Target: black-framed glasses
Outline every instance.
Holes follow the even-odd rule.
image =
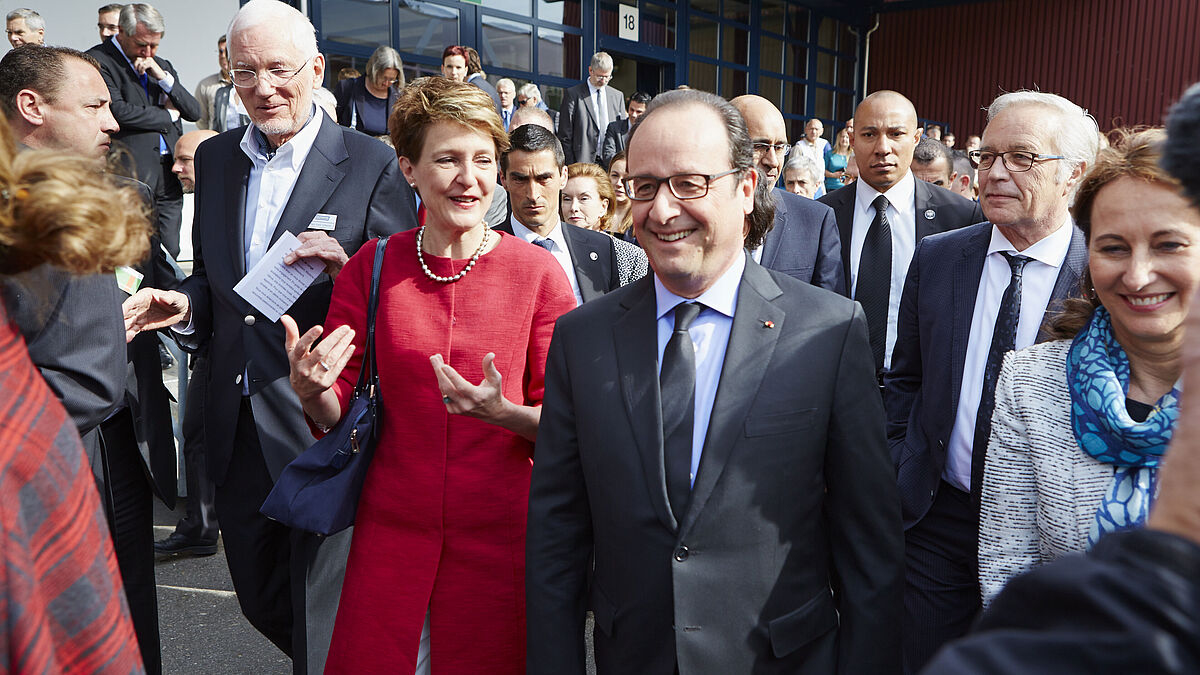
[[[518,98],[516,101],[518,106],[524,106],[529,102],[529,98]]]
[[[1067,158],[1064,156],[1043,154],[1025,151],[1013,151],[999,152],[972,150],[967,153],[968,158],[975,167],[981,170],[990,170],[996,159],[1000,158],[1006,169],[1011,172],[1022,172],[1029,171],[1039,161],[1059,160]]]
[[[662,184],[667,183],[671,193],[680,200],[698,199],[707,195],[712,182],[726,176],[741,172],[737,167],[714,175],[694,174],[678,174],[664,178],[643,175],[626,177],[622,182],[628,197],[635,201],[651,201],[656,197]]]
[[[754,142],[752,145],[754,152],[765,153],[773,149],[778,157],[786,157],[789,153],[792,147],[789,143],[783,142],[773,144],[765,142]]]
[[[288,83],[305,68],[314,57],[310,57],[299,67],[295,69],[274,68],[264,71],[263,80],[271,87],[281,87]],[[241,88],[249,88],[255,86],[259,78],[258,71],[247,69],[230,69],[231,80],[234,85]]]

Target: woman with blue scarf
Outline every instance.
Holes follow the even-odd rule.
[[[1095,166],[1079,185],[1073,215],[1088,241],[1089,267],[1083,298],[1069,302],[1051,323],[1050,332],[1058,339],[1007,355],[999,379],[981,499],[979,542],[979,574],[985,607],[1010,578],[1067,554],[1087,550],[1104,534],[1143,525],[1157,490],[1157,474],[1177,419],[1185,318],[1200,279],[1200,215],[1179,192],[1179,184],[1158,166],[1164,133],[1157,129],[1130,133],[1098,155]]]

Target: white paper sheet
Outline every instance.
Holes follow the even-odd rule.
[[[285,232],[268,250],[259,262],[234,286],[234,291],[244,298],[267,318],[275,323],[283,315],[324,269],[324,262],[316,258],[305,258],[288,265],[283,262],[284,256],[300,246],[301,242],[290,232]]]

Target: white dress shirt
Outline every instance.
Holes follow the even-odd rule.
[[[598,135],[596,146],[599,147],[607,128],[607,124],[612,121],[607,119],[606,100],[606,87],[598,87],[593,86],[590,80],[587,80],[589,91],[589,96],[597,109]],[[579,161],[591,161],[591,158],[579,158]]]
[[[727,271],[707,290],[695,299],[682,298],[667,290],[655,274],[654,279],[657,314],[657,361],[660,374],[664,352],[674,330],[674,308],[684,302],[699,302],[705,306],[690,326],[688,332],[695,347],[696,367],[695,396],[690,473],[690,483],[694,484],[709,425],[712,410],[731,333],[733,317],[736,311],[738,291],[745,267],[745,256],[739,255]]]
[[[1022,296],[1015,346],[1019,350],[1034,344],[1072,238],[1072,228],[1068,219],[1056,231],[1019,252],[994,225],[974,306],[956,416],[947,451],[947,459],[943,478],[962,490],[970,493],[975,428],[985,369],[1001,301],[1011,279],[1011,266],[1001,252],[1016,253],[1033,259],[1022,269]]]
[[[916,231],[915,179],[910,171],[899,181],[884,193],[879,192],[862,180],[855,181],[856,189],[849,257],[851,297],[857,299],[856,290],[861,254],[868,231],[877,213],[872,203],[881,193],[888,199],[889,205],[886,211],[892,238],[891,282],[887,316],[887,327],[884,354],[884,368],[889,368],[896,337],[898,310],[907,272],[915,249]]]
[[[545,238],[552,244],[548,250],[556,259],[562,268],[572,288],[578,306],[584,304],[575,272],[574,265],[566,240],[562,224],[558,223],[552,231],[545,237],[527,228],[513,216],[509,218],[514,235],[532,244],[536,240]]]
[[[247,184],[243,232],[244,268],[249,271],[262,258],[269,246],[272,235],[287,204],[319,130],[322,118],[320,108],[314,104],[309,120],[292,138],[277,149],[273,157],[268,158],[253,124],[247,127],[240,144],[241,149],[251,161],[252,165]]]

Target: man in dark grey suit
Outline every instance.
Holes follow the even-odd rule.
[[[778,109],[767,99],[752,94],[734,98],[731,103],[742,114],[750,134],[756,167],[765,177],[765,184],[759,190],[768,190],[775,201],[774,221],[761,246],[752,250],[755,260],[765,267],[779,271],[805,282],[846,295],[839,235],[833,210],[827,206],[774,187],[778,181],[784,158],[789,151],[784,120]]]
[[[502,106],[498,92],[494,86],[488,81],[484,75],[480,58],[478,53],[474,48],[468,47],[464,47],[467,54],[467,74],[465,82],[481,89],[491,97],[496,106],[498,115],[501,113]]]
[[[584,673],[584,610],[594,611],[596,672],[659,675],[678,673],[895,673],[899,660],[898,622],[901,611],[901,531],[893,471],[888,460],[863,315],[852,301],[757,265],[742,247],[758,177],[746,128],[735,108],[713,94],[689,89],[656,96],[632,137],[628,154],[634,227],[650,258],[654,274],[559,318],[551,345],[530,495],[526,572],[529,674]]]
[[[511,135],[511,147],[501,157],[502,182],[509,198],[510,218],[503,224],[495,228],[542,247],[555,256],[574,292],[577,304],[592,300],[620,287],[622,267],[618,258],[618,246],[623,245],[627,250],[637,248],[603,233],[589,230],[560,221],[560,194],[568,179],[562,149],[553,133],[540,125],[528,124],[516,128]],[[641,268],[645,269],[644,254],[634,250],[633,255],[642,255]]]
[[[358,132],[339,126],[312,103],[312,90],[325,71],[311,23],[295,9],[274,0],[250,0],[235,16],[228,35],[233,80],[254,124],[207,140],[196,154],[195,269],[176,292],[139,293],[127,302],[127,322],[133,330],[173,325],[181,344],[192,350],[207,342],[211,356],[205,394],[205,444],[209,477],[216,485],[216,505],[230,571],[242,610],[253,625],[292,658],[296,672],[321,671],[332,630],[349,541],[349,532],[325,539],[323,544],[263,517],[258,510],[283,467],[314,442],[290,382],[283,327],[256,310],[232,288],[285,231],[297,235],[302,245],[286,257],[287,262],[309,257],[324,262],[325,270],[287,311],[304,331],[324,321],[334,279],[347,259],[370,238],[415,226],[414,197],[400,174],[395,156],[382,144]]]
[[[637,91],[629,99],[626,109],[627,117],[610,122],[604,134],[600,154],[600,165],[608,169],[614,156],[626,150],[628,136],[633,126],[644,112],[652,97],[645,92]]]
[[[983,210],[989,222],[923,239],[917,245],[904,288],[891,367],[884,375],[889,444],[897,471],[906,537],[905,672],[916,673],[943,643],[964,634],[981,606],[976,563],[979,501],[996,381],[1004,353],[1039,341],[1044,316],[1054,311],[1063,298],[1077,294],[1088,259],[1083,235],[1073,224],[1068,209],[1075,186],[1095,157],[1098,140],[1097,124],[1078,106],[1052,93],[1016,92],[1000,96],[990,107],[981,150],[977,152]]]
[[[176,489],[176,457],[167,389],[162,380],[158,335],[151,333],[138,336],[127,345],[120,315],[124,294],[112,274],[76,278],[61,270],[45,265],[4,280],[2,291],[11,315],[27,342],[31,358],[71,416],[83,440],[112,533],[115,552],[146,672],[161,672],[156,589],[153,556],[153,493],[172,507]],[[34,46],[11,50],[0,62],[0,102],[17,142],[29,147],[61,150],[102,163],[111,135],[119,128],[109,109],[110,94],[92,57],[68,48]],[[171,288],[177,282],[154,234],[146,261],[127,274],[140,277],[142,287]],[[154,205],[149,188],[141,182],[112,176],[114,183],[135,189],[149,210]]]
[[[834,209],[839,231],[846,287],[849,296],[861,303],[867,318],[873,355],[880,375],[889,365],[896,334],[896,319],[904,280],[916,243],[928,235],[962,227],[984,220],[978,205],[953,193],[916,179],[910,171],[914,150],[921,136],[913,103],[899,93],[879,90],[863,99],[855,113],[852,142],[860,179],[819,199]]]
[[[593,55],[588,70],[588,79],[567,89],[560,107],[557,131],[568,165],[579,162],[598,163],[604,133],[610,123],[624,117],[624,96],[622,92],[608,85],[611,79],[614,65],[611,56],[604,52],[598,52]]]
[[[182,134],[181,120],[196,121],[202,113],[200,104],[179,81],[179,76],[169,61],[155,55],[165,31],[163,17],[154,7],[143,3],[126,4],[120,14],[120,33],[90,49],[87,53],[98,60],[112,99],[112,112],[122,129],[113,138],[128,150],[137,178],[154,188],[157,213],[157,229],[171,256],[178,256],[183,194],[181,184],[171,171],[173,146]]]

